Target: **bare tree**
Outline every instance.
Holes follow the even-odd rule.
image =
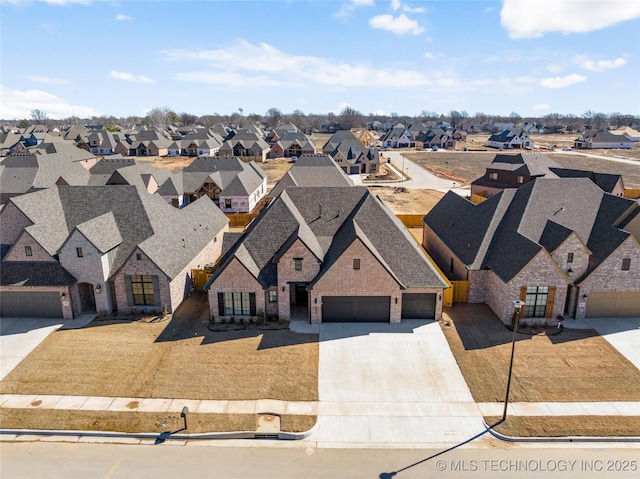
[[[189,113],[183,112],[179,115],[180,120],[181,124],[186,126],[190,125],[195,124],[196,120],[197,120],[197,116]]]
[[[48,115],[44,112],[38,109],[33,109],[35,110],[31,110],[30,115],[32,120],[37,123],[42,123],[48,120]]]
[[[265,122],[266,126],[271,128],[275,127],[280,124],[282,116],[282,112],[276,108],[270,108],[266,113],[265,118]]]
[[[159,130],[163,130],[169,126],[170,122],[174,121],[177,116],[171,109],[165,106],[166,107],[156,107],[150,110],[147,114],[146,118],[149,124],[153,127]]]
[[[346,106],[340,113],[340,120],[339,120],[341,128],[345,129],[349,129],[354,128],[361,126],[362,122],[362,114],[357,110],[350,106]]]

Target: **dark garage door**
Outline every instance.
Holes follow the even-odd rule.
[[[27,292],[5,291],[0,294],[0,316],[7,317],[22,317],[45,318],[63,318],[62,309],[59,293],[55,292]]]
[[[402,296],[402,306],[401,319],[435,319],[436,293],[404,293]]]
[[[351,296],[322,297],[322,322],[390,322],[390,297]]]

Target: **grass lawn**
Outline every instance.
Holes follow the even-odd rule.
[[[0,394],[67,395],[148,398],[166,398],[234,400],[276,399],[290,401],[318,401],[318,337],[314,334],[297,334],[287,330],[256,330],[213,332],[208,330],[206,318],[206,294],[195,295],[189,298],[170,320],[158,323],[122,319],[96,320],[84,329],[57,331],[49,336],[0,383]],[[20,413],[2,410],[2,427],[11,427],[18,416],[44,414],[34,408]],[[124,414],[149,426],[150,419],[137,412]],[[226,420],[233,431],[239,418],[235,416]],[[118,424],[117,413],[109,413],[106,420]],[[84,428],[87,422],[80,418]],[[49,410],[47,414],[59,414]]]
[[[516,437],[557,437],[602,436],[637,437],[640,430],[640,417],[636,416],[631,417],[609,416],[536,416],[529,417],[507,416],[506,421],[492,428],[497,432],[507,436]],[[502,417],[484,417],[486,424],[491,425],[499,421]]]
[[[517,338],[510,396],[510,402],[573,402],[640,401],[640,371],[593,330],[566,330],[555,336],[518,334]],[[452,308],[444,308],[442,328],[457,362],[476,402],[500,402],[504,401],[513,333],[507,329],[486,305],[458,303]]]

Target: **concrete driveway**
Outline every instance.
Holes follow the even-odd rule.
[[[368,323],[320,324],[318,428],[308,439],[327,446],[344,447],[372,446],[421,447],[430,444],[435,445],[456,444],[467,440],[485,430],[480,413],[462,376],[438,323],[434,321],[404,321],[399,325]]]
[[[71,329],[85,326],[93,319],[95,315],[84,315],[72,320],[45,318],[22,318],[4,317],[0,318],[0,380],[4,379],[17,365],[51,333],[62,327]]]
[[[584,320],[592,327],[606,340],[632,363],[636,368],[640,369],[640,318],[592,318]]]

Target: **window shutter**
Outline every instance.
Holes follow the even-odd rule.
[[[249,292],[250,306],[250,315],[252,316],[256,316],[256,294],[252,292],[250,294]]]
[[[524,286],[520,288],[520,298],[519,298],[521,301],[526,302],[526,296],[527,288],[528,287]],[[523,318],[525,313],[525,307],[524,305],[520,308],[519,317],[519,318]]]
[[[124,278],[125,284],[125,288],[127,304],[129,306],[134,306],[134,302],[132,289],[131,280],[131,276],[125,274]]]
[[[218,302],[218,312],[219,316],[224,316],[225,314],[224,301],[224,294],[220,292],[217,294]]]
[[[546,307],[546,313],[545,317],[548,318],[552,318],[555,297],[556,287],[554,286],[549,286],[548,295],[548,299]]]
[[[161,298],[159,284],[158,276],[154,275],[155,276],[152,276],[153,287],[154,297],[154,305],[157,306],[161,306]]]

